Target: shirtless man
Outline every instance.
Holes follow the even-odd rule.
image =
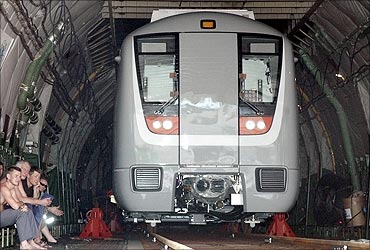
[[[15,190],[20,182],[21,170],[17,167],[10,167],[7,172],[5,181],[1,182],[0,187],[0,227],[3,227],[15,224],[17,225],[18,234],[20,242],[20,249],[47,249],[40,246],[32,240],[38,236],[38,231],[34,217],[32,211],[30,211],[26,205],[17,198]]]
[[[52,201],[50,198],[46,199],[39,200],[38,198],[27,197],[27,195],[22,185],[19,185],[15,187],[15,192],[18,199],[24,203],[27,203],[33,205],[49,206],[50,205]],[[16,167],[19,167],[21,170],[21,180],[25,180],[29,174],[31,168],[30,164],[26,161],[20,161],[16,162]]]

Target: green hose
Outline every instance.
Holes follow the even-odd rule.
[[[300,50],[299,53],[304,63],[310,71],[311,75],[315,76],[316,81],[319,85],[331,104],[332,104],[336,111],[338,118],[341,131],[345,155],[348,163],[349,172],[351,177],[353,192],[361,191],[361,187],[358,174],[356,167],[355,159],[348,127],[347,117],[344,110],[342,106],[338,100],[334,95],[333,91],[330,88],[324,81],[321,76],[321,75],[316,72],[318,68],[311,59],[309,55],[302,50]]]
[[[17,103],[17,107],[23,115],[21,121],[27,122],[30,117],[34,117],[33,122],[39,119],[34,118],[38,115],[33,110],[37,111],[41,110],[41,104],[35,97],[35,90],[38,79],[42,68],[46,63],[49,57],[53,50],[54,43],[61,35],[64,27],[64,23],[60,23],[56,28],[53,33],[45,43],[43,47],[38,51],[34,59],[30,64],[27,69],[24,79],[20,87],[20,92],[18,96]],[[34,109],[29,103],[28,100],[33,100],[30,102],[34,105]]]

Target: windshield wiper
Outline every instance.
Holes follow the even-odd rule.
[[[242,96],[240,96],[240,98],[244,104],[245,104],[251,109],[256,113],[254,114],[261,116],[259,115],[264,115],[264,111],[261,110],[256,106],[252,103],[248,101],[244,100]]]
[[[163,113],[167,107],[171,105],[178,99],[178,95],[172,97],[160,106],[159,109],[155,110],[154,113],[154,114],[159,115],[163,114]]]

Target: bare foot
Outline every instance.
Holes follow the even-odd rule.
[[[36,243],[32,240],[28,241],[28,242],[33,248],[34,249],[48,249],[43,247],[42,247]]]
[[[20,243],[20,248],[21,250],[26,249],[33,249],[35,248],[31,246],[27,241],[24,241]]]

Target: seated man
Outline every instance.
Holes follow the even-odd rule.
[[[18,200],[24,203],[26,203],[34,205],[38,205],[47,206],[51,204],[51,199],[44,199],[40,200],[36,198],[31,197],[27,197],[27,195],[25,192],[21,183],[18,184],[21,184],[14,187],[15,194]],[[15,166],[21,169],[21,177],[20,175],[21,180],[25,180],[29,173],[31,167],[27,161],[18,161]],[[0,182],[1,184],[5,183],[6,179],[7,178],[3,178]]]
[[[37,198],[32,198],[33,194],[31,193],[30,197],[28,197],[23,187],[22,182],[20,182],[18,186],[14,186],[14,190],[15,196],[16,197],[18,201],[28,204],[31,209],[32,205],[36,205],[47,206],[51,204],[51,199],[49,198],[44,199],[40,200]],[[26,180],[26,179],[29,175],[31,167],[28,161],[21,160],[17,162],[15,166],[21,169],[21,174],[20,176],[21,180]],[[32,183],[39,183],[39,175],[38,178],[34,176],[32,179]],[[38,243],[40,242],[40,237],[38,237],[34,240]],[[2,185],[6,180],[5,178],[0,181]],[[33,192],[33,188],[32,191],[30,192]]]
[[[35,220],[33,214],[23,202],[19,201],[15,193],[15,189],[20,183],[21,169],[17,167],[10,167],[6,175],[6,180],[1,183],[0,194],[0,227],[3,227],[15,224],[17,225],[18,234],[20,242],[20,249],[47,249],[40,246],[32,240],[38,236],[38,232]]]
[[[41,221],[43,215],[49,212],[57,216],[61,216],[65,213],[60,209],[60,206],[45,206],[47,207],[39,206],[35,206],[34,205],[33,210],[37,223],[41,225],[41,231],[47,240],[47,243],[52,245],[54,244],[58,244],[57,240],[52,236],[46,224]],[[47,190],[48,184],[48,180],[46,175],[45,174],[41,174],[40,180],[39,184],[34,187],[34,190],[35,188],[37,194],[36,198],[39,197],[42,199],[49,198],[53,200],[54,196],[46,192]]]
[[[39,199],[39,193],[38,189],[40,181],[40,177],[42,173],[42,170],[36,167],[31,167],[31,168],[26,178],[21,180],[21,185],[20,185],[24,191],[27,197],[38,199]],[[35,204],[27,204],[30,209],[33,210],[36,222],[38,227],[42,219],[43,213],[43,212],[35,214],[35,208],[39,208],[43,211],[44,206],[39,205]]]

